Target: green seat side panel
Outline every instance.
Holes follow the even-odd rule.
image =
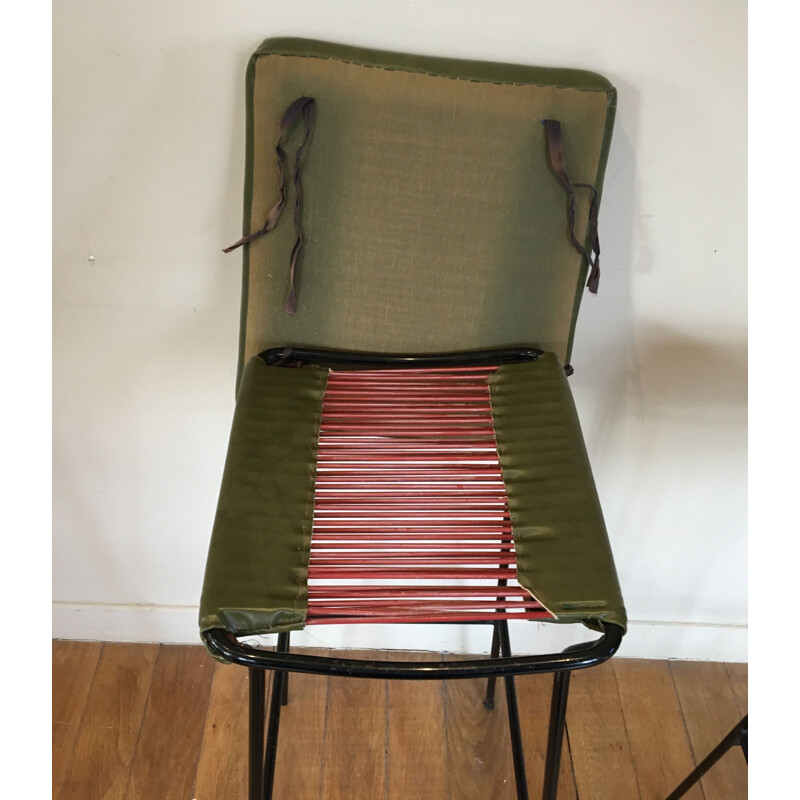
[[[583,622],[596,629],[600,621],[626,626],[626,616],[608,537],[576,411],[564,370],[557,357],[549,352],[536,362],[501,366],[489,380],[499,457],[509,500],[520,584],[534,595],[561,622]]]
[[[317,448],[322,402],[329,370],[315,367],[296,369],[269,367],[257,356],[248,361],[241,380],[208,558],[200,607],[200,630],[222,628],[237,636],[287,631],[304,627],[308,601],[307,576],[313,514]]]

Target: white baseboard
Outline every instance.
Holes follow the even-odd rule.
[[[200,643],[197,625],[198,608],[191,606],[120,605],[53,602],[53,638],[84,640],[194,644]],[[339,626],[314,626],[292,635],[293,646],[336,648],[425,650],[477,654],[489,652],[491,636],[483,626],[402,626],[354,625],[346,628]],[[631,621],[618,656],[634,658],[744,662],[748,661],[747,626],[696,623]],[[511,638],[514,651],[518,655],[552,652],[577,642],[594,638],[593,634],[580,626],[539,623],[511,623]],[[265,644],[271,643],[275,637],[260,637]]]

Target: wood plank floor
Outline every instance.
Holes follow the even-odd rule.
[[[214,662],[201,647],[53,641],[53,799],[64,800],[245,800],[247,793],[247,670]],[[291,675],[289,704],[282,715],[274,800],[515,800],[515,792],[502,683],[498,684],[494,711],[483,708],[485,681],[392,682]],[[747,666],[742,664],[648,661],[619,658],[573,675],[567,717],[567,734],[562,758],[559,800],[662,800],[747,712]],[[544,675],[516,679],[531,798],[539,797],[545,752],[551,678]],[[747,797],[747,768],[739,748],[732,749],[686,797],[690,800],[737,800]],[[396,654],[392,657],[416,660],[442,658],[432,654]]]

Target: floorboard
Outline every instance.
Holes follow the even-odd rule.
[[[567,712],[567,731],[579,797],[588,800],[635,800],[640,797],[636,774],[621,705],[613,664],[609,661],[596,667],[575,672],[572,677]]]
[[[544,778],[544,771],[549,729],[549,720],[553,680],[552,675],[518,676],[515,681],[521,721],[521,728],[525,752],[526,770],[531,797],[536,798],[540,796]],[[558,800],[577,800],[577,793],[571,755],[565,734],[560,767],[558,786]],[[498,692],[503,691],[502,682],[497,683]]]
[[[692,749],[695,763],[699,763],[737,723],[743,715],[739,709],[725,664],[702,662],[674,662],[670,665]],[[740,748],[734,746],[700,781],[706,800],[741,800],[747,797],[747,766]]]
[[[214,669],[213,663],[201,649],[196,647],[162,645],[154,669],[151,687],[127,794],[125,800],[183,800],[192,796]]]
[[[291,674],[289,681],[288,704],[282,708],[274,790],[274,798],[295,798],[299,800],[314,800],[321,796],[322,772],[326,725],[326,714],[328,687],[328,677],[318,675]],[[325,649],[303,649],[303,654],[325,656],[330,652]],[[358,732],[351,732],[351,737],[358,738]]]
[[[83,713],[68,772],[59,796],[60,800],[124,800],[132,763],[136,749],[159,646],[149,645],[107,643],[103,648]]]
[[[747,715],[748,711],[748,665],[744,663],[728,663],[726,668],[737,705],[738,710],[741,716]]]
[[[514,770],[509,740],[507,711],[502,681],[497,682],[494,708],[488,711],[483,704],[486,693],[486,679],[458,679],[443,683],[446,709],[447,771],[450,781],[450,800],[516,800]]]
[[[248,713],[249,693],[248,670],[242,667],[214,662],[206,655],[207,662],[213,665],[214,672],[201,743],[193,798],[200,800],[215,800],[219,798],[243,799],[247,797],[248,777]],[[270,685],[268,673],[266,688],[268,697]]]
[[[202,647],[53,642],[53,797],[57,800],[243,800],[247,799],[248,669],[214,662]],[[503,682],[498,680],[494,710],[483,707],[487,679],[442,682],[347,679],[291,674],[288,706],[283,707],[274,800],[516,800]],[[602,666],[573,673],[559,785],[559,800],[663,800],[747,711],[747,664],[647,661],[617,658]],[[540,796],[547,737],[552,677],[546,675],[517,677],[516,684],[531,799]],[[688,800],[740,800],[747,796],[747,765],[736,746],[687,795]],[[343,657],[383,659],[389,654],[372,651],[337,651]],[[393,652],[397,660],[437,660],[442,655]],[[303,650],[321,656],[331,651]]]
[[[57,798],[66,777],[81,720],[103,646],[98,642],[84,642],[54,641],[52,645],[52,786],[52,797]]]
[[[384,800],[386,796],[385,755],[387,731],[387,681],[352,678],[328,678],[327,697],[327,723],[322,767],[323,773],[321,797],[325,800]],[[386,652],[339,650],[342,658],[386,659]]]
[[[632,659],[617,659],[612,662],[616,676],[621,705],[640,793],[642,800],[663,800],[694,768],[692,753],[668,662]],[[703,800],[703,793],[699,786],[695,786],[685,796],[686,800]]]
[[[446,800],[448,796],[448,783],[445,768],[447,753],[445,730],[445,711],[444,686],[441,681],[388,681],[387,796],[389,800]],[[401,661],[441,661],[441,654],[415,652],[393,655],[395,659]]]

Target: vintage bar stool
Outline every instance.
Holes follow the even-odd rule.
[[[250,60],[247,76],[247,145],[243,239],[244,269],[240,361],[236,408],[201,600],[200,629],[214,657],[250,668],[250,800],[271,799],[281,704],[285,702],[288,671],[370,678],[445,679],[488,677],[486,706],[492,706],[495,677],[504,677],[518,798],[528,798],[513,676],[552,671],[554,678],[544,797],[555,799],[570,671],[601,663],[616,652],[627,625],[615,569],[576,413],[566,378],[583,284],[596,291],[599,277],[598,204],[614,119],[616,90],[594,73],[409,56],[296,39],[267,40]],[[410,663],[315,657],[289,652],[289,633],[306,625],[376,623],[484,623],[494,630],[490,658],[470,661]],[[512,657],[508,629],[510,618],[582,624],[602,635],[561,653]],[[251,647],[241,638],[277,632],[276,652]],[[265,669],[275,670],[265,743]],[[295,224],[281,214],[289,204]]]

